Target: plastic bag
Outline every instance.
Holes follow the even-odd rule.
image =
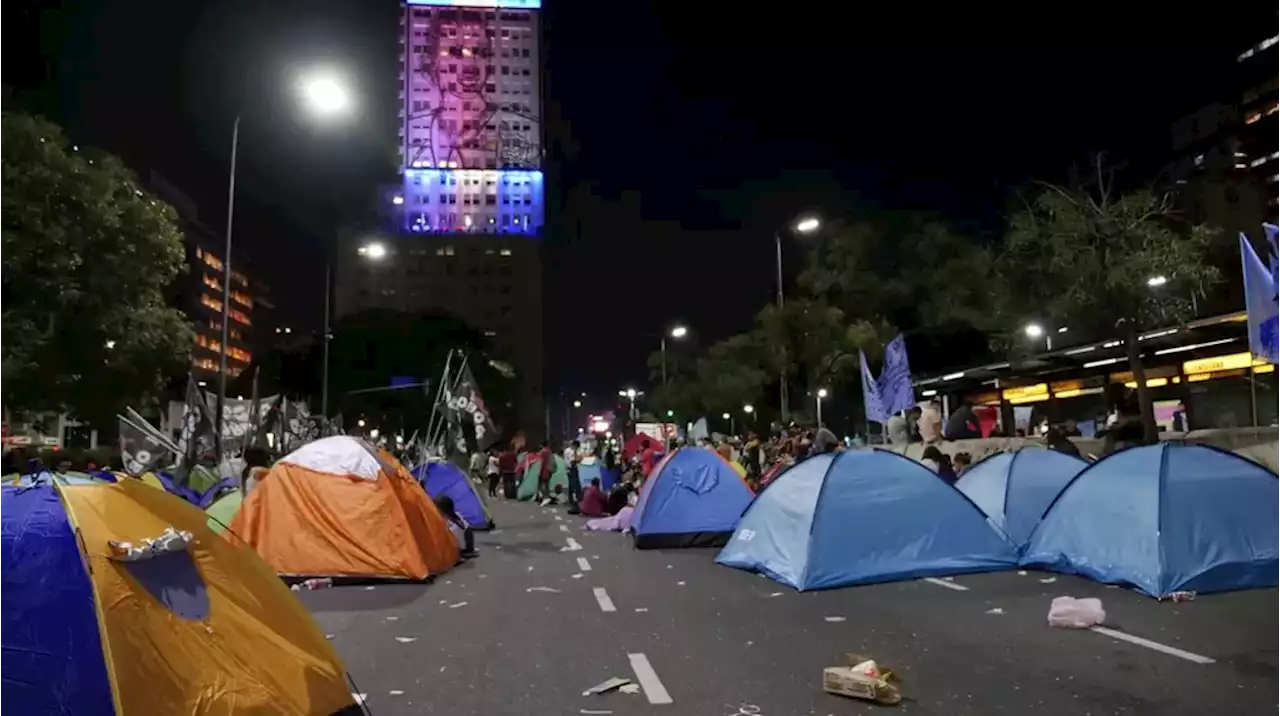
[[[1103,623],[1107,617],[1099,598],[1087,598],[1079,599],[1068,596],[1061,596],[1052,600],[1051,606],[1048,614],[1048,622],[1051,627],[1086,629]]]

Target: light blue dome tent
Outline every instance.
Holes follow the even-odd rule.
[[[1212,592],[1276,586],[1280,552],[1280,484],[1275,473],[1249,460],[1207,445],[1163,444],[1130,448],[1113,454],[1085,469],[1063,490],[1034,531],[1022,557],[1023,565],[1082,575],[1101,582],[1132,585],[1152,597],[1163,598],[1176,591]]]
[[[976,505],[1020,548],[1026,544],[1032,532],[1050,505],[1073,478],[1089,465],[1085,460],[1056,451],[1038,448],[1023,448],[1013,452],[996,453],[982,460],[965,471],[955,486]]]
[[[719,564],[760,572],[798,591],[1014,568],[1017,562],[1016,548],[967,498],[921,464],[892,452],[867,449],[820,455],[805,460],[781,474],[757,498],[745,514],[732,538],[716,559]]]

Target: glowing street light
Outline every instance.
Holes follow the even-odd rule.
[[[750,414],[754,412],[754,407],[750,404],[745,404],[742,409],[744,413]]]
[[[775,233],[776,267],[777,295],[777,305],[779,309],[783,308],[784,300],[782,232],[778,229]],[[785,368],[780,371],[779,394],[781,419],[783,424],[787,424],[788,418],[789,396],[786,372]],[[805,217],[797,221],[792,227],[797,234],[809,234],[818,230],[821,226],[821,220],[815,217]]]
[[[634,388],[625,390],[625,394],[628,399],[633,400],[637,397],[638,393]]]
[[[794,228],[796,232],[804,234],[812,233],[820,228],[821,224],[819,219],[813,217],[809,217],[798,221]]]
[[[1147,287],[1156,288],[1164,285],[1168,282],[1168,278],[1163,275],[1158,275],[1147,279]]]
[[[1044,328],[1039,324],[1033,323],[1028,325],[1023,329],[1028,338],[1035,339],[1042,337],[1044,334]]]
[[[222,436],[225,400],[227,395],[228,352],[230,325],[231,284],[233,273],[233,234],[239,137],[243,113],[238,111],[233,120],[229,164],[227,214],[222,272],[221,344],[214,432],[216,460],[220,461],[224,455]],[[330,116],[342,113],[351,105],[348,91],[334,73],[312,73],[300,78],[297,86],[304,102],[313,114]],[[327,359],[322,389],[321,412],[327,416]],[[330,277],[326,273],[326,316],[330,301]],[[327,357],[329,334],[326,325],[325,348]]]
[[[660,343],[662,384],[664,387],[667,383],[667,335],[663,335]],[[684,338],[688,333],[687,327],[680,325],[676,325],[670,329],[668,333],[671,338],[678,340]]]
[[[349,96],[345,87],[332,77],[324,76],[313,76],[303,81],[303,92],[310,105],[317,113],[326,114],[335,114],[346,110],[349,105]]]
[[[383,258],[387,255],[388,251],[385,245],[381,242],[373,241],[361,246],[358,250],[358,254],[373,260],[379,260]]]
[[[576,408],[581,408],[582,404],[580,400],[574,400],[573,403],[573,407]]]
[[[816,421],[819,428],[823,427],[822,414],[822,401],[828,396],[828,392],[826,388],[821,388],[817,391],[815,400],[816,410]]]

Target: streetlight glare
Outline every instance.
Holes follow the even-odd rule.
[[[630,399],[634,399],[637,395],[637,391],[634,389],[628,389],[626,392],[626,396]]]
[[[1033,323],[1027,325],[1024,329],[1026,336],[1033,339],[1041,337],[1044,335],[1044,330],[1042,326],[1038,324]]]
[[[730,413],[726,412],[722,414],[722,419],[729,420],[731,417]]]
[[[670,332],[671,337],[677,339],[683,338],[687,335],[688,331],[687,327],[679,325],[672,328]]]
[[[824,388],[817,390],[817,395],[819,399],[825,399],[828,395],[828,391]]]
[[[819,219],[810,217],[799,221],[795,226],[795,230],[800,233],[811,233],[821,227],[821,223]]]
[[[748,404],[743,406],[743,411],[748,414],[753,413],[754,409],[753,405]]]
[[[1168,281],[1167,276],[1159,275],[1150,278],[1146,281],[1148,286],[1154,288],[1165,285]]]
[[[310,78],[304,82],[304,91],[308,101],[315,110],[321,113],[328,114],[338,113],[346,109],[349,103],[349,97],[347,91],[334,79],[326,77]]]
[[[574,401],[573,402],[573,407],[576,408],[581,408],[582,404],[580,400],[576,400]]]
[[[379,242],[371,242],[359,248],[358,253],[368,258],[376,260],[384,258],[388,253],[385,245]]]

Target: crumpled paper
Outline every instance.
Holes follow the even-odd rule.
[[[140,545],[125,541],[109,541],[108,545],[111,552],[110,558],[116,561],[127,562],[141,561],[167,554],[185,551],[195,541],[192,533],[176,529],[171,526],[165,529],[158,537],[143,539]]]

